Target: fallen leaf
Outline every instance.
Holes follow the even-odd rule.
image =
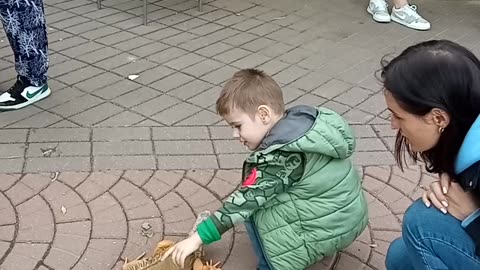
[[[64,207],[62,204],[61,209],[62,214],[66,214],[67,210],[65,207],[65,205]]]

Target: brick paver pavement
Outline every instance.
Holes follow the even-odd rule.
[[[369,227],[354,244],[335,258],[329,258],[311,269],[370,269],[384,269],[384,259],[389,243],[400,235],[402,215],[410,203],[420,196],[421,186],[435,180],[417,164],[402,172],[395,166],[392,151],[395,133],[391,132],[380,86],[373,75],[383,55],[398,52],[407,46],[422,40],[443,38],[458,41],[480,55],[480,1],[418,1],[420,12],[433,23],[429,32],[418,32],[393,24],[375,24],[365,10],[367,1],[322,0],[231,0],[205,1],[203,13],[198,13],[195,0],[150,0],[150,21],[148,26],[142,26],[142,1],[118,0],[103,0],[105,8],[99,11],[92,0],[45,0],[49,34],[51,67],[49,73],[52,97],[19,111],[0,113],[0,269],[59,269],[119,269],[125,256],[133,257],[152,248],[160,238],[180,239],[189,231],[197,213],[206,209],[215,210],[239,183],[239,167],[247,152],[231,138],[231,131],[215,113],[213,105],[224,81],[241,67],[258,67],[273,75],[283,88],[289,106],[299,104],[321,105],[339,111],[354,127],[358,141],[354,159],[364,180],[363,186],[371,209]],[[240,226],[207,249],[207,256],[225,263],[223,269],[247,270],[255,268],[255,260],[244,228]],[[0,37],[0,89],[7,89],[15,79],[12,52],[2,31]],[[147,221],[154,235],[142,233],[142,225]],[[135,80],[129,80],[128,75],[139,75]]]

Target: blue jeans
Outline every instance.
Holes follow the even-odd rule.
[[[263,252],[263,250],[261,242],[260,243],[258,232],[253,222],[249,221],[247,221],[244,223],[255,253],[258,259],[258,265],[257,269],[262,270],[272,270],[269,266],[268,262]]]
[[[391,244],[387,253],[386,262],[387,270],[467,270],[480,269],[480,258],[475,255],[475,244],[461,225],[461,222],[449,214],[445,215],[433,207],[427,208],[420,199],[411,205],[405,213],[401,238],[397,239]]]

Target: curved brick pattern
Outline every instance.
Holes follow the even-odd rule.
[[[175,192],[171,192],[156,202],[161,212],[164,219],[165,225],[165,234],[169,235],[173,235],[186,234],[190,231],[194,223],[196,218],[194,214],[189,206],[186,201]]]
[[[85,252],[77,264],[73,269],[77,270],[98,269],[110,269],[114,266],[118,259],[121,253],[122,248],[124,244],[125,240],[117,239],[90,239],[89,244]]]
[[[174,172],[166,171],[158,171],[145,183],[144,188],[148,193],[152,195],[154,199],[158,199],[164,196],[174,188],[182,179],[182,175]]]
[[[122,258],[126,257],[130,259],[135,258],[143,252],[151,253],[156,246],[157,243],[163,239],[163,229],[164,225],[162,218],[147,218],[139,220],[133,220],[128,222],[128,236],[126,244],[122,254]],[[149,236],[144,234],[141,226],[145,223],[150,224],[153,235]]]
[[[63,223],[56,225],[56,231],[55,238],[51,246],[49,253],[44,262],[45,264],[54,269],[71,269],[76,263],[84,252],[87,246],[90,237],[91,223],[90,221],[78,221],[80,222]]]
[[[84,200],[88,202],[97,197],[105,192],[115,184],[121,176],[121,172],[115,172],[111,171],[109,172],[95,172],[89,175],[86,180],[81,183],[76,189],[83,198]]]
[[[18,218],[18,235],[16,241],[19,242],[48,243],[52,241],[54,233],[54,221],[53,216],[48,205],[43,198],[39,196],[36,196],[17,206]]]
[[[106,238],[125,239],[127,234],[127,227],[126,218],[122,209],[121,206],[116,199],[106,192],[96,199],[92,201],[88,204],[92,217],[92,231],[91,236],[94,238]],[[113,227],[116,230],[112,230]]]
[[[126,215],[128,220],[132,220],[146,218],[150,218],[159,217],[160,213],[153,200],[142,190],[130,183],[124,180],[120,180],[110,191],[116,198],[120,203]]]
[[[15,244],[12,250],[9,254],[5,261],[1,263],[2,269],[8,270],[12,270],[21,268],[26,269],[33,269],[42,259],[49,245],[45,244],[19,243],[15,243]]]
[[[239,170],[131,171],[109,171],[89,173],[62,173],[53,178],[47,174],[33,174],[9,177],[9,187],[0,196],[2,220],[0,224],[0,250],[4,256],[2,266],[11,267],[21,259],[24,250],[31,249],[34,255],[28,257],[28,265],[36,265],[42,259],[44,266],[56,269],[115,269],[125,257],[133,258],[144,252],[150,253],[158,241],[165,238],[179,241],[189,233],[198,213],[205,210],[215,211],[221,205],[221,201],[239,186],[241,175]],[[308,270],[347,269],[384,269],[384,260],[389,244],[401,234],[401,220],[406,209],[420,193],[421,187],[436,179],[419,166],[411,166],[403,172],[392,166],[357,167],[363,178],[363,185],[369,209],[369,226],[353,244],[335,257],[330,257],[312,266]],[[206,247],[207,257],[224,263],[224,269],[253,269],[255,261],[244,226],[239,226],[223,235],[221,242]],[[148,230],[142,229],[146,222],[152,227]],[[17,194],[22,190],[28,195]],[[32,246],[24,246],[30,242]]]
[[[58,181],[55,181],[43,191],[41,194],[46,200],[53,212],[56,222],[69,222],[76,221],[87,220],[91,218],[89,211],[86,204],[76,191],[64,184]],[[65,211],[65,214],[62,210],[62,207]]]
[[[21,178],[21,175],[17,174],[0,174],[0,190],[3,191],[7,190],[9,188],[17,181]]]
[[[10,225],[16,223],[16,217],[14,207],[3,193],[0,193],[0,216],[2,217],[0,220],[0,226]]]

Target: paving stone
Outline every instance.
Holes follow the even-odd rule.
[[[99,62],[100,66],[105,68],[105,69],[110,70],[110,68],[106,68],[104,67],[111,67],[113,63],[106,64],[108,63],[101,61],[110,58],[117,55],[121,53],[121,51],[120,50],[108,47],[104,47],[104,48],[79,56],[78,59],[85,62],[92,64]],[[124,60],[124,58],[120,56],[119,60],[115,59],[117,61]],[[122,64],[122,62],[121,61],[118,65]]]
[[[153,139],[156,140],[204,140],[209,138],[208,130],[204,127],[156,127],[152,129],[153,133]]]
[[[91,212],[92,218],[92,237],[97,238],[101,237],[106,238],[126,238],[127,229],[126,218],[123,213],[120,206],[117,201],[110,195],[106,193],[88,203]],[[116,230],[111,230],[111,226],[115,226]]]
[[[17,174],[0,174],[0,190],[5,191],[13,185],[19,178],[20,180],[21,175]]]
[[[57,77],[66,74],[84,67],[87,66],[86,64],[72,59],[73,60],[68,60],[59,64],[55,65],[50,68],[49,69],[49,75]]]
[[[356,151],[361,151],[359,152],[366,151],[386,151],[387,149],[384,144],[380,139],[376,138],[361,138],[357,139],[356,147]]]
[[[93,128],[92,141],[113,141],[134,140],[150,140],[150,129],[145,127],[130,127],[126,128]]]
[[[164,78],[170,75],[176,71],[172,69],[164,66],[157,66],[157,67],[146,70],[139,73],[138,74],[139,77],[136,80],[136,82],[145,84],[149,84]]]
[[[201,109],[195,106],[191,105],[187,103],[181,103],[177,105],[175,105],[153,116],[152,115],[152,119],[159,121],[159,122],[167,125],[171,125],[188,117],[200,111]]]
[[[91,239],[87,247],[86,252],[82,256],[77,265],[74,269],[108,269],[112,268],[120,255],[125,241],[124,239]],[[115,228],[119,229],[119,225],[115,225]],[[78,265],[84,265],[83,267]]]
[[[35,116],[30,117],[12,124],[7,127],[12,128],[25,128],[29,127],[34,128],[43,128],[48,127],[53,124],[62,120],[62,117],[59,116],[46,111],[33,115]]]
[[[112,193],[120,203],[126,215],[128,220],[149,218],[160,217],[160,213],[153,200],[142,191],[142,190],[128,182],[121,179],[111,190]]]
[[[118,106],[111,103],[104,103],[89,109],[76,115],[71,117],[70,120],[85,126],[90,126],[123,111],[124,109]]]
[[[22,172],[23,168],[24,160],[23,158],[18,158],[14,159],[2,159],[2,161],[0,164],[0,173],[18,173]]]
[[[127,111],[124,111],[94,125],[94,126],[99,127],[128,127],[140,122],[146,118],[136,113],[131,112]]]
[[[181,156],[158,156],[157,159],[159,169],[214,169],[218,168],[216,156],[212,155],[208,155],[194,156],[183,155]]]
[[[181,101],[173,97],[166,95],[162,95],[158,97],[131,108],[131,110],[139,113],[143,115],[151,116],[154,115],[159,112],[175,105],[181,102]]]
[[[116,169],[114,170],[123,169],[137,169],[141,170],[146,169],[156,169],[155,159],[153,156],[143,155],[138,155],[136,156],[98,156],[94,157],[93,164],[93,169],[97,170],[101,170]]]
[[[11,270],[18,269],[18,266],[21,265],[27,269],[34,269],[37,264],[41,261],[48,248],[48,244],[43,244],[37,243],[33,244],[25,243],[16,243],[13,247],[9,254],[6,258],[2,263],[2,268],[6,270]]]
[[[187,234],[191,230],[196,218],[186,202],[179,196],[174,193],[168,193],[166,196],[157,201],[157,204],[161,212],[164,219],[165,225],[165,234]]]
[[[20,158],[24,156],[25,148],[26,148],[25,144],[0,144],[0,158]]]
[[[244,161],[247,156],[248,155],[242,154],[221,154],[219,155],[218,156],[219,164],[220,168],[225,169],[234,169],[241,168]]]
[[[201,79],[214,84],[219,84],[227,80],[232,77],[234,73],[238,71],[238,69],[233,67],[227,66],[225,66],[221,68],[207,74],[201,77]]]
[[[91,95],[85,95],[53,108],[50,110],[52,111],[63,116],[68,117],[82,112],[99,104],[103,102],[102,100],[98,98]]]
[[[350,124],[365,124],[372,120],[375,117],[371,115],[356,109],[352,109],[345,113],[343,116]]]
[[[144,155],[153,154],[152,143],[148,141],[123,141],[121,142],[93,142],[93,155],[97,156],[112,155]]]
[[[213,154],[213,149],[211,143],[204,141],[158,141],[154,142],[155,152],[158,155],[204,155]]]
[[[369,91],[356,87],[353,88],[341,94],[335,98],[334,99],[335,101],[351,106],[355,106],[369,98],[370,98],[371,94]]]
[[[156,63],[143,59],[137,59],[131,58],[132,60],[127,64],[120,67],[114,69],[113,72],[117,73],[126,78],[130,75],[134,74],[138,74],[146,70],[156,67],[157,65]]]
[[[102,48],[103,47],[102,45],[92,41],[88,41],[90,42],[84,43],[79,45],[62,51],[62,55],[63,54],[72,58],[76,58],[77,57],[93,51],[95,51]],[[82,27],[86,24],[83,24]]]
[[[89,142],[70,142],[60,143],[32,143],[28,144],[28,148],[26,154],[26,158],[33,157],[56,157],[79,156],[85,156],[89,157],[91,155]]]
[[[182,73],[176,72],[150,85],[153,88],[162,92],[167,92],[171,90],[187,83],[193,80],[194,80],[194,78],[190,76],[186,75]]]
[[[128,108],[138,105],[144,102],[152,99],[156,97],[161,95],[161,92],[155,90],[150,88],[145,87],[141,87],[116,98],[112,100],[112,102]]]
[[[84,181],[75,189],[82,197],[85,201],[89,202],[94,199],[103,194],[109,189],[117,182],[120,177],[120,173],[94,172]]]
[[[140,85],[135,82],[124,80],[123,81],[119,81],[115,83],[102,87],[94,92],[94,95],[105,99],[112,99],[116,97],[132,91],[140,87]]]
[[[220,121],[220,117],[218,115],[207,110],[203,110],[199,112],[175,124],[175,126],[205,126],[212,125]]]
[[[149,219],[134,220],[128,221],[128,227],[129,231],[126,245],[122,254],[122,258],[128,257],[129,259],[132,255],[139,254],[145,252],[149,253],[154,250],[159,241],[163,240],[163,223],[161,218],[147,218]],[[147,221],[152,227],[153,236],[151,238],[147,238],[141,234],[142,232],[141,225]],[[118,267],[113,268],[118,270]]]
[[[25,172],[35,172],[70,171],[88,171],[91,169],[89,157],[59,157],[57,158],[54,157],[50,158],[26,158]]]
[[[360,166],[367,165],[386,164],[390,164],[391,165],[395,164],[395,161],[392,154],[391,153],[386,151],[381,151],[383,152],[356,152],[354,155],[354,162],[355,164]]]
[[[18,223],[19,225],[16,241],[23,242],[31,241],[38,243],[48,243],[53,240],[54,232],[54,220],[49,208],[45,201],[40,196],[36,196],[17,206],[17,210],[19,219]]]
[[[204,108],[208,108],[208,107],[213,105],[216,103],[216,99],[218,98],[222,88],[215,86],[193,97],[188,100],[189,102]]]
[[[32,130],[29,135],[28,140],[30,142],[59,142],[63,141],[67,142],[70,141],[74,142],[85,141],[89,141],[90,135],[90,130],[86,128],[78,128],[74,129],[66,128],[52,128],[50,129],[42,129]]]
[[[197,54],[207,57],[211,57],[217,55],[233,48],[232,45],[222,42],[217,42],[196,51]]]
[[[303,95],[296,99],[294,97],[292,102],[289,102],[289,107],[292,107],[298,105],[308,105],[316,107],[318,107],[324,104],[327,100],[321,97],[315,95],[309,94],[303,94]]]
[[[65,103],[69,101],[80,97],[84,95],[85,95],[85,93],[73,87],[67,87],[59,91],[55,91],[53,95],[46,99],[44,99],[35,104],[35,106],[37,106],[43,109],[47,109],[47,110],[57,106]]]
[[[9,198],[2,194],[0,196],[0,201],[2,204],[2,209],[0,209],[0,214],[2,214],[2,219],[0,222],[3,228],[4,225],[13,225],[17,222],[16,217],[15,211],[13,207],[10,203],[8,199]],[[2,236],[1,239],[9,241],[13,240],[14,236],[14,231],[11,231],[11,233],[7,233],[3,234],[2,232]]]
[[[89,210],[86,204],[77,192],[70,187],[58,181],[55,181],[40,193],[42,195],[52,210],[56,222],[59,223],[82,221],[87,220],[91,218]],[[75,175],[63,173],[59,178],[63,183],[70,175],[70,177]],[[63,206],[67,212],[63,213],[62,211]],[[84,176],[79,179],[85,179]]]
[[[91,225],[89,221],[82,221],[78,222],[74,222],[70,223],[58,224],[56,228],[57,232],[56,236],[48,255],[45,260],[45,264],[55,269],[65,269],[73,267],[87,247]]]

